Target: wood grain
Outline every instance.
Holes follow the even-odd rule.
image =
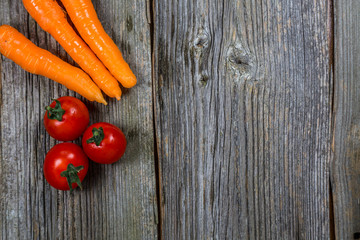
[[[91,113],[91,122],[106,121],[119,126],[128,138],[128,146],[125,154],[120,162],[107,166],[91,163],[89,172],[84,183],[85,189],[71,194],[53,189],[44,180],[42,167],[46,152],[56,143],[46,132],[42,123],[45,106],[49,104],[51,99],[66,95],[80,96],[43,77],[31,75],[9,60],[1,57],[0,67],[1,77],[1,149],[0,172],[0,239],[157,239],[157,208],[154,160],[153,112],[152,101],[150,30],[147,18],[147,1],[109,0],[105,1],[95,0],[93,2],[105,29],[115,41],[138,78],[138,85],[130,90],[125,90],[121,101],[110,100],[107,107],[85,101]],[[73,62],[55,40],[43,31],[26,12],[21,1],[0,0],[0,24],[8,24],[16,28],[40,47],[45,48],[73,64]]]
[[[52,189],[43,178],[42,165],[46,153],[56,142],[47,135],[42,123],[44,108],[54,98],[65,95],[80,96],[45,78],[28,74],[8,59],[0,58],[1,99],[0,120],[0,239],[155,239],[159,237],[163,239],[328,239],[331,235],[329,198],[334,203],[335,239],[360,239],[360,171],[358,158],[360,124],[359,109],[360,34],[359,25],[360,1],[334,1],[335,20],[332,26],[330,1],[322,0],[293,1],[289,0],[200,1],[155,1],[153,10],[150,1],[94,0],[93,2],[105,29],[120,47],[126,59],[138,77],[139,83],[134,89],[126,90],[120,103],[110,99],[108,107],[85,101],[91,112],[91,122],[106,121],[116,124],[124,130],[129,142],[126,154],[121,162],[110,166],[91,164],[84,191],[77,191],[72,195]],[[0,24],[10,24],[38,45],[74,64],[62,48],[29,17],[20,1],[0,0]],[[155,124],[156,142],[159,161],[160,216],[157,216],[153,124]],[[151,64],[151,40],[149,24],[154,24],[153,70]],[[331,28],[334,27],[334,60],[332,56]],[[155,123],[153,119],[153,96],[155,101]],[[158,237],[157,225],[160,221],[161,232]],[[152,11],[155,23],[151,23]],[[329,74],[332,66],[335,74]]]
[[[360,155],[360,103],[360,46],[359,42],[360,36],[360,1],[346,1],[340,0],[335,2],[335,52],[335,114],[335,123],[333,145],[334,157],[331,170],[331,180],[333,192],[335,225],[336,239],[360,239],[360,163],[359,159]]]
[[[156,136],[160,162],[162,239],[329,239],[329,160],[330,156],[332,83],[329,72],[329,32],[330,26],[329,1],[323,0],[292,1],[288,0],[200,1],[155,1],[154,88],[156,102]]]

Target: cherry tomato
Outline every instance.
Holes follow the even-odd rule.
[[[105,122],[100,122],[92,125],[86,130],[83,136],[82,143],[83,148],[88,157],[92,160],[98,163],[106,164],[110,164],[115,162],[119,160],[123,155],[125,151],[127,143],[125,137],[123,133],[120,129],[113,125]]]
[[[53,102],[50,106],[46,107],[46,112],[44,118],[44,122],[45,128],[51,137],[61,141],[71,141],[81,136],[81,135],[85,130],[89,123],[89,113],[87,108],[83,102],[76,98],[68,96],[64,96],[66,97],[61,97]]]
[[[55,188],[61,190],[72,190],[78,186],[82,189],[82,185],[81,183],[87,174],[89,162],[87,157],[83,151],[78,145],[71,143],[61,143],[54,146],[47,154],[45,158],[43,169],[45,178],[50,185]]]

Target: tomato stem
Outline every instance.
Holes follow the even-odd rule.
[[[98,146],[102,143],[101,142],[104,138],[104,132],[102,127],[99,127],[98,129],[94,127],[92,130],[93,136],[94,137],[92,137],[85,142],[88,143],[95,143],[97,147]]]
[[[57,103],[56,104],[54,108],[53,108],[49,106],[48,105],[45,109],[47,110],[47,117],[52,120],[57,119],[55,120],[62,121],[62,118],[65,113],[65,110],[61,108],[61,103],[56,99],[53,100]]]
[[[78,173],[85,167],[81,166],[75,167],[74,165],[70,163],[65,171],[61,172],[60,176],[65,177],[66,177],[68,183],[70,188],[70,192],[71,194],[73,190],[72,185],[74,183],[76,183],[82,190],[82,185],[80,180],[78,176]]]

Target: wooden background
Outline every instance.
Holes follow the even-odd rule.
[[[42,123],[44,108],[54,98],[66,95],[80,96],[45,78],[29,74],[2,55],[0,64],[1,82],[0,239],[360,239],[360,0],[215,0],[209,1],[141,0],[92,0],[105,29],[120,48],[138,78],[138,86],[125,91],[121,101],[110,100],[107,107],[85,101],[91,112],[91,122],[106,121],[117,125],[124,131],[129,143],[126,153],[120,162],[106,167],[92,162],[84,184],[85,190],[72,193],[53,190],[44,179],[42,169],[45,154],[56,142],[46,132]],[[51,36],[45,33],[27,13],[20,0],[0,0],[0,24],[8,24],[16,28],[35,43],[73,64],[70,58]]]

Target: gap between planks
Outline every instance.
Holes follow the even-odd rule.
[[[157,207],[157,216],[158,222],[157,221],[158,240],[162,240],[162,207],[161,203],[162,199],[161,190],[161,168],[159,154],[157,139],[158,139],[157,135],[156,112],[156,107],[155,80],[155,74],[154,70],[155,62],[154,56],[155,32],[155,26],[154,22],[155,18],[155,6],[154,0],[147,0],[147,4],[148,8],[147,12],[148,16],[148,21],[150,29],[150,35],[151,57],[151,64],[152,68],[151,68],[153,100],[152,106],[153,108],[153,125],[154,147],[154,157],[155,165],[156,185]]]
[[[329,169],[331,169],[331,163],[334,159],[334,146],[333,146],[335,138],[334,137],[335,121],[334,117],[335,103],[335,75],[334,73],[335,69],[334,64],[335,66],[335,53],[334,46],[335,42],[334,29],[335,26],[334,21],[335,14],[334,9],[334,0],[331,0],[329,6],[329,27],[330,25],[329,34],[329,81],[333,81],[331,82],[334,83],[329,85],[333,87],[330,91],[330,105],[331,103],[330,110],[330,127],[331,131],[330,132],[332,141],[330,149],[331,153],[330,154]],[[329,222],[330,240],[336,240],[335,227],[334,212],[333,191],[331,182],[331,178],[330,176],[328,181],[329,187]]]

